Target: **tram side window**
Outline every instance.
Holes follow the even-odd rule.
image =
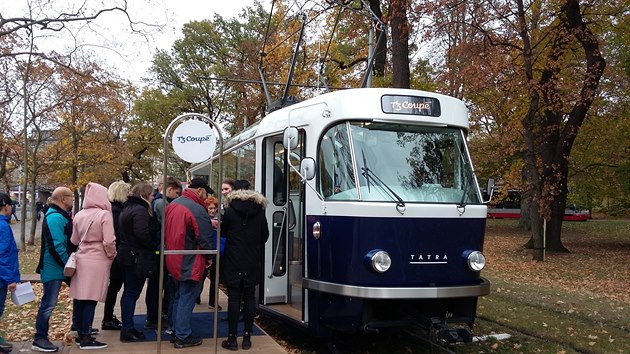
[[[252,142],[224,155],[223,161],[224,165],[224,174],[225,178],[240,179],[248,180],[251,184],[251,189],[256,189],[255,182],[255,165],[256,161],[255,146],[255,142]],[[218,180],[218,159],[213,160],[213,176],[217,176],[217,182]]]

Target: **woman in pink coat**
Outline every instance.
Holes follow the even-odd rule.
[[[109,278],[109,270],[116,253],[115,235],[111,210],[111,205],[108,199],[108,190],[104,186],[90,182],[86,187],[81,211],[76,214],[73,220],[73,230],[71,242],[79,247],[76,254],[76,271],[71,280],[70,295],[74,300],[81,349],[98,349],[107,347],[106,344],[96,341],[90,333],[97,303],[105,301]]]

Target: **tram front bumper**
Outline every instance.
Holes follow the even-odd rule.
[[[436,299],[445,298],[476,297],[490,294],[490,287],[491,283],[485,278],[481,278],[479,284],[455,286],[431,287],[375,287],[350,285],[327,282],[304,278],[302,282],[303,288],[315,291],[342,296],[353,297],[367,299]]]

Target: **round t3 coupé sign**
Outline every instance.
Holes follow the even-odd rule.
[[[216,140],[213,129],[206,123],[196,120],[189,120],[180,124],[175,130],[172,136],[172,145],[175,152],[179,157],[188,162],[192,163],[196,163],[204,161],[211,157],[216,147]]]

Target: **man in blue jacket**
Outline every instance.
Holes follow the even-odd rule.
[[[58,347],[49,341],[49,321],[52,313],[58,301],[58,296],[63,282],[69,283],[69,278],[63,275],[63,269],[71,251],[67,247],[72,244],[68,241],[72,234],[72,219],[69,212],[73,207],[74,195],[68,187],[57,187],[52,194],[52,203],[46,214],[42,225],[40,261],[36,271],[40,274],[43,290],[43,294],[36,319],[36,332],[31,349],[36,351],[49,352],[58,352]]]
[[[18,252],[13,233],[10,226],[10,221],[12,210],[12,200],[6,193],[0,193],[0,318],[4,311],[8,291],[14,292],[20,279],[18,259]],[[6,342],[4,338],[0,336],[0,351],[5,352],[12,350],[12,345]]]

